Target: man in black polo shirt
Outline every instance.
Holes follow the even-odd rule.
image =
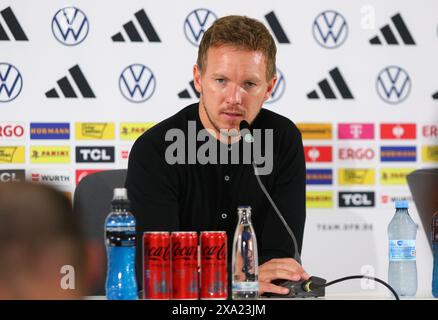
[[[262,23],[246,17],[228,16],[217,20],[204,34],[199,48],[197,62],[193,69],[195,86],[200,95],[200,102],[187,107],[145,132],[135,143],[131,151],[126,182],[133,212],[137,220],[138,248],[142,248],[142,235],[144,231],[200,231],[223,230],[228,234],[228,259],[231,263],[231,245],[237,222],[237,206],[242,205],[252,206],[252,220],[258,241],[259,261],[259,291],[285,294],[289,290],[271,283],[274,279],[303,280],[310,278],[297,261],[291,258],[294,254],[293,242],[258,184],[251,165],[242,163],[244,142],[238,133],[240,121],[246,120],[254,131],[262,132],[257,145],[263,149],[258,158],[263,160],[260,176],[261,180],[296,236],[299,250],[301,250],[305,220],[305,165],[301,135],[294,123],[287,118],[262,108],[264,102],[269,98],[277,79],[275,62],[276,46],[272,36]],[[217,148],[204,153],[206,141],[216,142]],[[137,250],[137,271],[141,275],[141,250]],[[238,164],[232,161],[234,149],[240,160]]]

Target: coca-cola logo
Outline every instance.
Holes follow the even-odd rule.
[[[225,260],[226,256],[226,252],[225,245],[224,243],[220,246],[203,246],[201,250],[202,258],[204,259],[211,260],[215,259],[220,260]]]
[[[173,259],[176,260],[181,260],[179,259],[188,260],[197,259],[197,245],[195,246],[181,246],[181,242],[176,242],[172,244],[172,251]]]
[[[164,246],[166,247],[160,246],[156,246],[158,247],[148,247],[145,251],[145,257],[146,257],[150,260],[161,261],[165,261],[169,260],[170,256],[170,250],[169,246]]]

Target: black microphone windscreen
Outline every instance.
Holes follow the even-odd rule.
[[[250,125],[249,124],[246,120],[242,120],[240,123],[239,127],[240,129],[240,131],[244,129],[250,129]]]

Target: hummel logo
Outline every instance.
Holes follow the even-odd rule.
[[[397,39],[396,35],[389,24],[383,26],[380,30],[385,40],[388,45],[398,45],[400,42],[406,45],[414,45],[416,44],[401,16],[400,13],[396,13],[391,19],[401,39]],[[382,42],[378,35],[369,40],[370,44],[375,45],[382,45]]]
[[[329,73],[332,81],[343,99],[354,99],[354,98],[347,84],[341,74],[337,67],[328,72]],[[327,99],[337,99],[335,93],[332,89],[332,87],[327,79],[322,79],[318,84],[319,88],[322,92],[323,96]],[[307,94],[308,99],[321,99],[317,92],[318,91],[314,90]]]
[[[13,38],[18,41],[28,41],[28,39],[17,19],[12,10],[11,7],[6,7],[8,8],[3,9],[0,13],[4,20]],[[6,41],[10,40],[10,38],[3,27],[1,23],[0,24],[0,41]]]
[[[265,17],[275,37],[279,43],[290,43],[290,42],[285,32],[275,14],[272,10],[271,12],[265,15]]]
[[[184,90],[178,93],[178,97],[182,99],[189,99],[194,98],[190,93],[188,89],[184,89]],[[194,85],[194,81],[193,80],[189,82],[191,90],[192,91],[194,95],[198,98],[200,97],[200,95],[197,90],[196,90]]]
[[[69,73],[72,78],[72,82],[66,76],[58,80],[57,83],[61,91],[65,98],[78,98],[77,94],[71,83],[73,82],[77,87],[84,98],[96,98],[90,86],[78,65],[76,65],[69,69]],[[55,87],[47,92],[45,94],[47,98],[58,98],[60,97]]]
[[[152,24],[147,16],[145,11],[142,9],[135,13],[136,21],[139,25],[149,41],[150,42],[161,42],[161,41]],[[135,21],[131,20],[123,25],[123,28],[127,35],[130,41],[135,42],[144,42],[135,24]],[[112,40],[115,42],[126,42],[125,38],[122,34],[122,31],[112,36]]]

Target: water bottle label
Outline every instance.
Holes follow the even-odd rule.
[[[389,260],[392,261],[415,261],[416,259],[416,241],[414,240],[390,240],[389,243]]]
[[[233,282],[232,285],[232,291],[237,292],[259,291],[259,285],[258,281],[253,281],[249,282]]]

